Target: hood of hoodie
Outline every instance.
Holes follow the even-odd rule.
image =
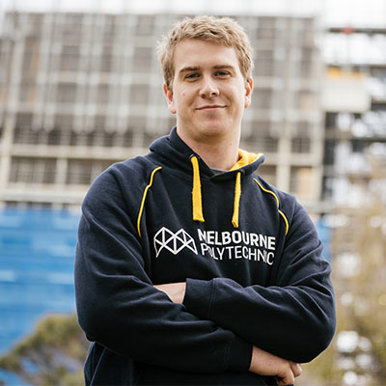
[[[259,153],[259,154],[252,153],[239,149],[239,159],[233,167],[228,171],[218,174],[210,168],[207,165],[188,145],[184,143],[178,135],[175,126],[169,135],[161,137],[152,143],[150,147],[150,151],[156,154],[158,159],[159,157],[165,165],[174,168],[184,171],[190,175],[192,172],[192,157],[195,157],[198,161],[200,172],[200,178],[231,179],[239,172],[243,175],[249,175],[256,171],[260,165],[264,162],[265,158],[263,154]]]
[[[208,167],[204,161],[187,145],[182,141],[178,135],[175,126],[169,136],[162,137],[156,141],[150,146],[150,150],[160,159],[165,166],[180,170],[193,177],[192,190],[192,216],[194,221],[205,222],[203,209],[202,190],[201,180],[207,179],[226,180],[234,180],[234,206],[232,220],[232,224],[235,228],[239,228],[239,209],[241,194],[241,179],[243,175],[251,175],[259,166],[264,160],[263,154],[256,154],[247,152],[243,150],[239,150],[239,159],[231,169],[220,174]]]

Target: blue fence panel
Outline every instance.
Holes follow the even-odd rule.
[[[1,317],[0,340],[0,354],[3,353],[24,336],[32,331],[36,323],[45,314],[52,312],[75,312],[73,277],[74,254],[76,243],[76,233],[79,220],[79,213],[45,209],[12,209],[8,208],[0,211],[0,313]]]

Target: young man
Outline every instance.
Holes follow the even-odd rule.
[[[148,155],[113,165],[96,180],[83,202],[75,269],[76,298],[80,324],[92,343],[85,367],[86,384],[137,385],[206,385],[211,384],[228,385],[291,384],[301,373],[300,363],[310,361],[329,345],[335,329],[334,298],[328,262],[321,257],[322,247],[311,220],[293,197],[274,188],[254,173],[265,157],[239,150],[241,125],[244,109],[249,106],[253,87],[251,49],[245,33],[237,23],[228,18],[198,17],[178,23],[160,45],[160,55],[165,81],[164,89],[170,113],[176,114],[177,124],[169,136],[161,138],[152,144]]]

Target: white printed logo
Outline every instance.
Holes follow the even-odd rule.
[[[182,249],[187,248],[197,254],[197,249],[194,241],[192,237],[185,231],[182,228],[175,233],[174,233],[165,227],[163,227],[154,235],[154,245],[156,253],[157,258],[164,247],[176,256]]]

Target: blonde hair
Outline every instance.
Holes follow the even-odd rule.
[[[193,18],[186,18],[176,24],[163,38],[158,44],[158,52],[165,82],[168,89],[172,89],[172,83],[174,76],[174,55],[175,49],[178,43],[186,39],[195,39],[213,42],[228,47],[234,48],[239,61],[240,70],[245,80],[249,80],[252,75],[253,66],[252,49],[247,35],[242,27],[234,20],[228,17],[218,18],[211,16],[197,16]]]

